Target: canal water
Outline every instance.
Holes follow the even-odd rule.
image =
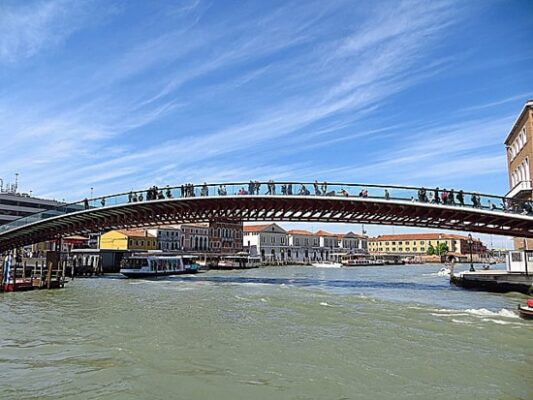
[[[446,278],[437,275],[438,265],[405,266],[322,269],[310,267],[273,267],[242,271],[217,271],[158,280],[131,280],[114,277],[74,280],[63,290],[2,294],[0,300],[0,398],[13,399],[363,399],[533,399],[532,324],[518,318],[515,308],[526,296],[467,291],[450,286]]]

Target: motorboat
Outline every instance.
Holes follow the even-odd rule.
[[[355,259],[343,260],[342,262],[342,266],[345,267],[369,267],[375,265],[384,265],[385,263],[381,260],[377,259],[375,260],[363,258],[356,259],[354,258]]]
[[[124,259],[121,264],[120,273],[129,278],[140,278],[164,276],[181,274],[194,273],[198,272],[199,266],[196,261],[197,256],[181,255],[155,255],[150,254],[146,255],[133,255]]]
[[[251,256],[246,253],[242,254],[239,253],[235,255],[222,256],[219,261],[217,267],[214,267],[214,269],[239,269],[258,268],[261,262],[261,258],[258,256]]]
[[[533,299],[528,299],[526,305],[518,305],[518,310],[520,317],[524,318],[525,319],[533,319]]]
[[[312,263],[312,266],[319,268],[338,268],[342,267],[342,264],[337,262],[327,261],[319,261],[321,262],[316,262]]]
[[[448,267],[442,267],[437,273],[438,276],[449,276],[451,273],[451,269]]]

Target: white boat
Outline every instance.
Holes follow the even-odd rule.
[[[384,265],[384,261],[381,259],[377,259],[377,258],[365,255],[351,255],[343,257],[341,263],[343,267],[373,266],[377,266]]]
[[[219,260],[218,265],[218,269],[239,269],[256,268],[260,266],[261,258],[258,256],[250,256],[247,254],[238,254],[236,255],[224,256]]]
[[[320,261],[322,262],[318,262],[312,263],[312,266],[319,268],[338,268],[342,267],[342,264],[337,262],[325,261]]]
[[[139,278],[163,276],[174,275],[188,273],[194,273],[198,271],[199,266],[196,262],[197,257],[185,255],[166,256],[160,255],[133,255],[122,260],[120,273],[129,278]]]
[[[440,276],[449,276],[451,273],[451,269],[447,267],[443,267],[438,271],[437,275]]]

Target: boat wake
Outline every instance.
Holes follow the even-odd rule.
[[[484,317],[496,317],[515,318],[519,318],[519,316],[514,312],[504,308],[499,311],[495,312],[484,308],[479,308],[481,309],[469,309],[463,310],[467,313],[473,315]]]
[[[430,315],[441,317],[452,317],[451,322],[462,324],[471,324],[476,320],[470,319],[459,319],[459,317],[474,317],[478,320],[485,322],[491,322],[500,325],[523,325],[525,324],[515,321],[520,318],[518,314],[508,309],[503,308],[498,311],[492,311],[485,308],[480,308],[478,309],[452,310],[450,309],[437,309]]]

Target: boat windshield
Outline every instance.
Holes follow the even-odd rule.
[[[191,265],[196,263],[196,258],[190,257],[184,257],[183,260],[184,265]]]
[[[122,260],[121,267],[125,269],[140,269],[143,267],[148,266],[148,262],[147,258],[144,258],[136,257],[134,258],[130,258]]]
[[[157,258],[152,260],[151,261],[151,265],[150,263],[151,270],[161,271],[174,270],[179,270],[180,268],[179,258]]]

